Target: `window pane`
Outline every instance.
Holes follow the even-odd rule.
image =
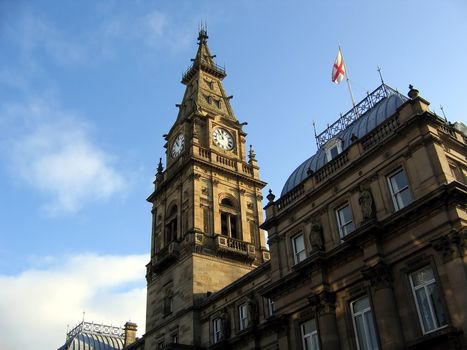
[[[401,171],[391,177],[391,181],[394,191],[394,192],[398,192],[407,187],[408,185],[405,173],[402,169]]]
[[[435,328],[434,321],[431,314],[427,296],[424,288],[421,288],[416,291],[416,295],[418,306],[419,306],[420,314],[423,324],[425,331],[429,331],[434,329]]]
[[[294,238],[294,242],[295,248],[296,253],[300,252],[305,249],[304,243],[304,239],[303,235],[299,235],[299,236]]]
[[[302,323],[301,328],[302,335],[303,347],[306,350],[319,350],[319,345],[318,336],[316,328],[316,324],[314,319]]]
[[[360,299],[357,301],[353,303],[353,309],[354,313],[361,312],[364,310],[370,308],[369,299],[365,297],[365,298]]]
[[[433,282],[434,280],[433,269],[432,271],[431,267],[427,267],[425,268],[420,270],[416,272],[411,275],[412,277],[413,285],[416,287],[420,285],[425,284],[429,282]]]
[[[221,231],[222,235],[228,236],[227,221],[227,215],[223,213],[221,215]]]
[[[435,283],[431,283],[427,288],[429,295],[430,301],[435,315],[434,315],[436,327],[440,327],[446,324],[447,324],[446,316],[444,312],[444,310],[438,290]]]
[[[337,145],[333,147],[330,150],[331,159],[333,159],[339,154],[339,150]]]
[[[356,332],[357,334],[357,340],[359,347],[360,350],[367,350],[368,348],[365,339],[365,335],[362,315],[359,315],[355,317]]]
[[[372,315],[371,311],[369,311],[364,314],[368,332],[368,337],[369,345],[370,349],[378,349],[377,341],[376,337],[376,333]]]

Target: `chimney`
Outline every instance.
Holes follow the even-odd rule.
[[[137,324],[135,323],[130,322],[126,322],[124,326],[124,345],[125,347],[133,343],[136,339]]]

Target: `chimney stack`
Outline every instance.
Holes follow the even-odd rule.
[[[126,322],[124,326],[124,345],[125,347],[133,343],[136,339],[137,324],[135,323],[130,322]]]

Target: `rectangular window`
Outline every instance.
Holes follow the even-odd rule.
[[[214,344],[219,342],[220,341],[222,337],[221,328],[221,320],[220,318],[216,318],[212,320],[212,326],[213,342]]]
[[[275,307],[274,302],[271,298],[267,298],[266,300],[267,304],[268,314],[269,317],[273,316],[275,312]]]
[[[303,348],[305,350],[319,350],[319,343],[318,334],[315,321],[314,319],[305,322],[301,324],[301,332]]]
[[[352,217],[351,209],[349,204],[346,204],[346,205],[336,210],[338,225],[340,236],[342,238],[350,233],[355,229]]]
[[[173,344],[178,344],[178,333],[175,333],[171,335],[171,339]]]
[[[221,213],[221,231],[222,235],[227,236],[228,236],[228,218],[227,214],[223,213]]]
[[[400,170],[393,174],[388,177],[389,185],[394,206],[396,211],[401,209],[408,205],[412,200],[408,184],[408,181],[404,170],[400,168]]]
[[[460,166],[456,164],[452,163],[449,164],[450,168],[451,174],[457,182],[465,183],[465,178]]]
[[[157,348],[158,350],[162,350],[164,347],[165,346],[164,341],[160,341],[158,344]]]
[[[356,338],[357,346],[358,350],[378,350],[378,345],[374,322],[371,308],[368,297],[364,297],[351,303],[351,307],[353,323]]]
[[[239,329],[240,331],[246,329],[248,326],[249,320],[248,315],[247,304],[242,304],[238,307],[239,313]]]
[[[294,260],[295,264],[296,264],[304,260],[306,257],[305,245],[303,233],[298,235],[292,238],[293,251],[294,255]]]
[[[443,306],[434,275],[433,270],[430,266],[428,266],[415,272],[410,275],[410,280],[413,293],[416,304],[418,314],[422,328],[424,334],[440,329],[447,325],[447,321]]]
[[[237,226],[237,217],[234,215],[230,215],[230,221],[231,233],[231,237],[236,239],[240,238],[238,237]]]

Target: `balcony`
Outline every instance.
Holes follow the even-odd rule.
[[[251,261],[255,260],[255,254],[256,250],[254,245],[244,241],[221,235],[217,235],[215,239],[217,252],[223,256],[240,257],[246,260]]]

